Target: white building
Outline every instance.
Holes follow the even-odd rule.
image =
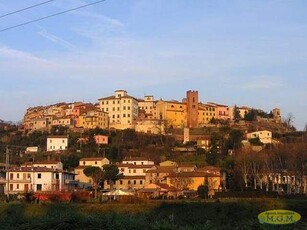
[[[35,165],[50,165],[54,166],[59,165],[61,168],[62,164],[58,164],[38,163],[31,166],[26,166],[18,167],[10,169],[6,172],[6,184],[5,193],[15,194],[18,193],[22,193],[30,191],[36,192],[51,191],[69,191],[75,188],[77,184],[75,180],[75,174],[62,170],[64,169],[57,168],[34,166]]]
[[[49,136],[47,139],[47,151],[60,151],[67,150],[68,146],[68,137],[66,136]]]
[[[247,134],[247,139],[250,140],[250,139],[259,138],[260,141],[264,144],[272,143],[272,132],[267,130],[261,130],[263,131],[258,131],[250,133]]]
[[[154,165],[154,162],[146,158],[142,157],[126,157],[122,162],[122,164],[126,164],[139,165]]]
[[[107,97],[99,99],[99,105],[101,110],[109,114],[109,127],[117,129],[121,129],[134,128],[134,121],[137,119],[138,115],[138,100],[135,98],[127,94],[127,91],[123,90],[116,90],[114,96]]]

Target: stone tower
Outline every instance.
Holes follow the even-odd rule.
[[[272,110],[273,116],[274,121],[278,123],[282,122],[281,121],[281,112],[279,108],[276,108]]]
[[[189,90],[188,92],[187,90],[186,106],[187,104],[187,127],[190,128],[194,128],[198,127],[198,91],[193,91]]]

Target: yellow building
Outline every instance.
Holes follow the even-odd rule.
[[[217,109],[218,108],[214,105],[208,104],[204,104],[200,103],[199,105],[198,120],[200,125],[202,124],[206,124],[210,123],[210,122],[213,118],[216,119],[218,118]]]
[[[108,164],[111,162],[106,158],[102,158],[96,157],[98,158],[83,158],[79,160],[79,166],[75,168],[76,169],[74,171],[76,175],[75,178],[79,183],[79,187],[87,187],[91,186],[92,182],[91,178],[87,177],[83,172],[83,171],[86,167],[93,166],[102,168],[104,164]]]
[[[187,124],[187,114],[186,105],[187,104],[176,101],[167,101],[159,100],[156,104],[156,109],[157,119],[163,120],[166,121],[168,127],[178,128],[182,128],[186,126]]]
[[[82,127],[85,129],[91,129],[100,128],[105,129],[109,127],[109,118],[107,113],[99,110],[90,110],[83,114],[78,117],[78,127]]]
[[[218,175],[206,173],[206,172],[195,171],[193,172],[183,172],[170,174],[167,178],[167,183],[169,186],[173,186],[178,189],[186,189],[198,191],[197,190],[200,185],[208,185],[210,191],[211,190],[219,190],[221,183],[221,177]]]

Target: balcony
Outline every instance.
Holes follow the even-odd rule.
[[[78,184],[78,181],[77,180],[65,179],[64,183],[67,184],[76,184],[74,185]]]
[[[9,183],[31,183],[31,179],[15,179],[11,180],[10,178]],[[7,182],[9,181],[5,180],[7,184]]]
[[[60,184],[60,183],[59,179],[52,179],[52,185],[56,185]]]
[[[8,182],[7,181],[6,178],[2,177],[0,177],[0,184],[4,184]]]

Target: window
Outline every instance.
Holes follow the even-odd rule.
[[[65,143],[65,140],[62,140],[62,143]]]
[[[18,180],[19,178],[19,173],[17,173],[17,175],[16,176]]]
[[[140,182],[141,186],[143,183],[143,181],[141,179]]]
[[[16,189],[19,189],[19,184],[16,184]]]
[[[10,184],[10,191],[14,190],[13,189],[13,184]]]
[[[37,191],[41,191],[42,189],[42,184],[37,184]]]
[[[123,110],[126,110],[126,106],[123,106]]]
[[[27,176],[28,179],[32,178],[31,177],[30,173],[28,173]]]
[[[50,140],[49,143],[52,143],[52,140]]]
[[[128,182],[129,186],[131,182],[130,181],[129,179]]]
[[[136,173],[136,169],[135,170],[134,168],[133,173]]]
[[[37,176],[38,179],[41,179],[41,173],[38,173]]]
[[[136,185],[136,180],[135,181],[134,179],[133,184]]]
[[[123,114],[123,117],[126,117],[126,114]]]
[[[97,161],[95,161],[95,165],[97,165]]]
[[[115,104],[115,101],[113,101],[113,104]]]
[[[122,179],[121,181],[120,179],[120,185],[124,184],[123,183]]]
[[[130,110],[130,106],[128,106],[127,109]]]
[[[13,180],[13,173],[10,173],[10,180]]]

